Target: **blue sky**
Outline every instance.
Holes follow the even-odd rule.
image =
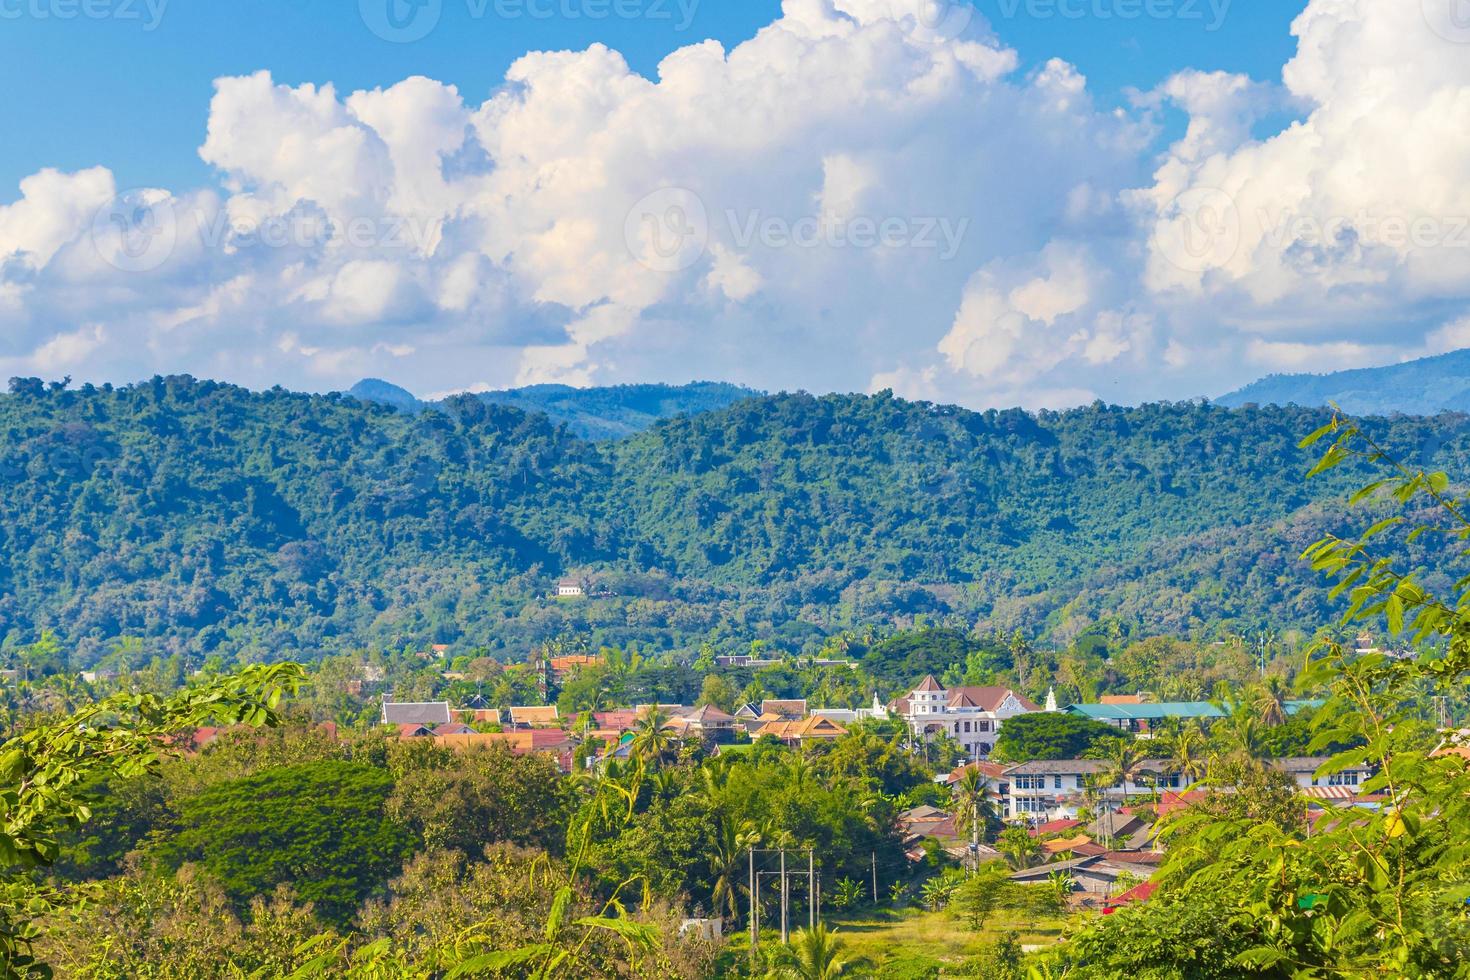
[[[421,42],[406,44],[385,43],[365,28],[356,0],[99,0],[109,17],[60,19],[52,12],[60,0],[3,0],[0,24],[0,88],[25,96],[0,99],[0,201],[21,178],[47,166],[74,169],[101,164],[115,170],[121,185],[197,183],[209,170],[198,157],[214,78],[268,69],[282,82],[334,82],[341,91],[385,86],[419,73],[457,86],[475,100],[499,85],[510,62],[530,50],[579,49],[600,42],[624,53],[633,69],[649,76],[668,52],[708,36],[731,48],[779,15],[778,0],[696,0],[691,23],[684,30],[678,0],[643,17],[493,16],[475,0],[446,0],[440,27]],[[1078,65],[1101,100],[1121,101],[1127,87],[1148,89],[1182,67],[1241,72],[1262,80],[1274,79],[1295,47],[1287,28],[1301,6],[1288,0],[1227,0],[1218,28],[1210,0],[1179,0],[1179,16],[1157,19],[1066,15],[1050,3],[984,0],[976,6],[1031,66],[1057,56]],[[554,0],[576,11],[594,10],[577,0]]]
[[[329,391],[377,375],[425,395],[536,383],[726,380],[766,389],[877,391],[980,407],[1048,407],[1220,395],[1266,374],[1362,367],[1470,347],[1470,31],[1461,0],[984,0],[977,9],[952,0],[665,0],[0,0],[0,374],[126,382],[158,373],[189,373],[247,384]]]

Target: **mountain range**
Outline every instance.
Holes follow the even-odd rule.
[[[484,392],[474,395],[485,403],[514,407],[528,412],[544,414],[555,423],[565,424],[572,432],[584,438],[598,441],[625,437],[646,430],[661,419],[719,409],[764,393],[732,384],[712,382],[694,382],[686,385],[642,384],[592,388],[575,388],[563,385],[543,385]],[[432,407],[403,388],[380,379],[365,379],[348,391],[352,396],[412,412]]]
[[[1335,404],[1349,414],[1360,416],[1386,416],[1391,414],[1432,415],[1445,411],[1470,412],[1470,350],[1459,350],[1444,354],[1386,366],[1319,374],[1272,375],[1217,399],[1218,404],[1236,408],[1248,404],[1273,405],[1325,406]]]
[[[625,439],[589,441],[546,417],[465,394],[413,413],[349,396],[264,392],[177,376],[120,388],[18,382],[0,400],[0,552],[0,646],[12,647],[53,629],[85,660],[106,656],[125,636],[171,651],[259,660],[370,646],[449,643],[519,660],[534,644],[572,633],[644,649],[746,649],[753,639],[801,651],[841,628],[934,621],[1066,640],[1104,620],[1148,632],[1216,635],[1265,625],[1310,629],[1331,621],[1338,608],[1297,556],[1326,529],[1351,530],[1371,515],[1342,505],[1368,472],[1352,464],[1307,482],[1311,455],[1296,444],[1328,416],[1324,409],[1171,404],[1036,413],[968,410],[877,395],[749,396],[723,408],[665,419]],[[1374,436],[1409,461],[1470,473],[1470,436],[1446,419],[1399,417],[1373,422]],[[546,598],[560,575],[593,578],[616,598],[569,604]],[[1445,583],[1447,556],[1419,547],[1429,584]]]

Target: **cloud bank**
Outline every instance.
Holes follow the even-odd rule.
[[[1325,369],[1386,361],[1466,344],[1470,291],[1470,41],[1434,0],[1311,0],[1293,27],[1299,48],[1278,82],[1184,71],[1121,112],[1096,106],[1078,70],[1056,59],[1030,71],[969,7],[939,23],[912,16],[905,0],[786,0],[781,18],[732,51],[710,41],[673,52],[650,81],[608,48],[529,54],[511,66],[503,86],[478,105],[451,85],[418,76],[372,92],[279,84],[267,73],[217,79],[200,154],[219,174],[209,188],[119,188],[108,169],[33,174],[0,209],[0,371],[118,381],[181,370],[253,384],[328,389],[377,373],[426,392],[539,382],[594,383],[715,376],[768,388],[878,389],[972,405],[1048,406],[1220,393],[1269,370]],[[1160,148],[1160,119],[1177,111],[1189,120],[1183,136]],[[1261,120],[1288,108],[1296,120],[1262,135]]]

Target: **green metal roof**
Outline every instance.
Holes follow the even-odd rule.
[[[1097,720],[1153,720],[1169,718],[1210,718],[1223,717],[1226,713],[1218,704],[1205,701],[1157,702],[1137,704],[1075,704],[1068,707],[1068,712]],[[1286,706],[1287,714],[1293,714],[1306,707],[1320,706],[1321,701],[1287,701]]]

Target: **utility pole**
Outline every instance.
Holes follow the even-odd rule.
[[[780,849],[780,899],[781,921],[781,941],[783,945],[788,944],[789,940],[788,929],[788,890],[785,847]]]
[[[749,852],[750,914],[751,948],[751,957],[753,961],[759,941],[758,922],[758,880],[755,869],[754,849],[752,845]]]
[[[809,860],[808,884],[809,900],[809,930],[815,930],[816,906],[815,902],[816,896],[815,888],[814,851],[810,848],[808,852]]]
[[[871,852],[872,882],[873,900],[876,906],[879,900],[878,895],[878,885],[876,861],[876,852]]]

